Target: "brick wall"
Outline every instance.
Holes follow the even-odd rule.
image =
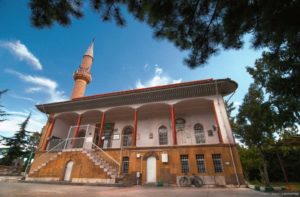
[[[176,177],[184,175],[181,171],[180,155],[188,155],[189,159],[189,175],[195,174],[200,176],[215,177],[224,177],[226,184],[237,184],[237,182],[229,147],[228,145],[221,144],[219,145],[185,146],[154,147],[140,148],[127,148],[122,150],[116,149],[104,150],[116,160],[119,161],[123,157],[129,157],[129,172],[126,176],[126,179],[134,185],[136,182],[136,172],[142,172],[142,182],[146,183],[147,158],[153,156],[157,158],[156,163],[156,173],[157,181],[162,181],[166,183],[175,184],[176,182]],[[87,156],[79,151],[80,152],[66,152],[59,156],[56,160],[51,162],[37,173],[32,176],[38,177],[59,177],[62,179],[66,163],[70,160],[73,160],[74,164],[72,174],[72,178],[108,178],[106,174],[97,166],[92,163]],[[240,160],[236,147],[233,144],[232,151],[240,184],[244,184],[244,180]],[[223,168],[223,172],[219,173],[215,173],[212,157],[212,154],[221,154]],[[196,162],[196,154],[204,154],[206,169],[206,173],[198,173]],[[168,163],[162,163],[161,156],[162,153],[168,153]],[[137,153],[141,154],[142,158],[137,158]]]

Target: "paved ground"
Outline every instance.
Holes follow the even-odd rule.
[[[159,188],[155,187],[142,187],[138,186],[132,187],[114,187],[92,186],[84,186],[62,185],[47,184],[25,183],[0,183],[0,197],[63,197],[86,197],[103,196],[108,197],[112,196],[137,197],[181,197],[210,197],[239,197],[243,196],[247,197],[268,196],[277,196],[276,194],[272,194],[263,193],[244,188],[238,188],[240,189],[232,188],[188,188],[166,187]]]

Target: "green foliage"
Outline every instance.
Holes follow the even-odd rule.
[[[279,160],[276,154],[279,154],[283,162],[283,166],[285,169],[289,182],[299,182],[300,180],[299,173],[300,175],[300,170],[298,166],[300,165],[300,151],[299,147],[286,147],[283,149],[281,148],[277,149],[271,148],[265,149],[265,153],[267,162],[271,164],[268,168],[270,179],[271,182],[285,182],[283,171],[282,171]],[[258,152],[257,149],[238,146],[238,149],[245,177],[249,182],[257,181],[261,182],[261,173],[259,168],[262,164],[262,161]]]
[[[222,0],[187,0],[183,1],[163,0],[90,0],[91,8],[100,15],[103,21],[107,21],[114,20],[118,25],[122,26],[125,24],[125,20],[121,13],[121,8],[127,7],[128,11],[137,19],[146,23],[153,29],[155,37],[167,39],[173,43],[182,50],[188,50],[190,53],[185,62],[192,68],[206,63],[209,57],[215,54],[221,49],[239,49],[244,45],[243,36],[249,33],[253,34],[252,45],[255,48],[266,47],[270,49],[279,49],[283,45],[291,44],[295,48],[299,48],[299,28],[300,19],[299,15],[300,1],[275,1],[271,0],[239,1],[234,2]],[[62,25],[70,25],[72,17],[79,18],[83,17],[83,0],[31,0],[29,5],[31,9],[31,18],[33,25],[40,28],[52,26],[55,21]]]
[[[275,149],[273,148],[269,150],[266,154],[266,159],[273,165],[270,165],[268,170],[270,175],[270,180],[275,181],[285,181],[284,179],[284,175],[281,169],[281,167],[276,154],[277,153],[279,154],[283,163],[283,166],[287,175],[288,180],[292,182],[300,182],[300,176],[299,178],[300,171],[299,167],[300,163],[300,148],[298,147],[288,147],[290,148],[282,149]]]
[[[262,164],[259,169],[264,182],[266,186],[269,186],[270,184],[268,173],[268,164],[266,158],[265,152],[269,145],[273,144],[275,140],[276,127],[273,120],[274,113],[273,109],[268,101],[265,101],[264,95],[262,89],[255,83],[250,85],[248,92],[245,96],[242,104],[239,109],[239,112],[237,116],[236,123],[235,136],[244,144],[251,149],[255,149],[259,155]]]
[[[245,96],[242,104],[239,109],[239,112],[237,116],[237,125],[238,127],[235,133],[239,140],[247,146],[251,148],[257,148],[262,149],[274,141],[274,135],[276,131],[274,125],[273,116],[273,112],[270,103],[264,100],[263,92],[261,88],[260,88],[255,84],[251,84],[247,94]]]
[[[0,105],[0,122],[4,121],[5,120],[4,117],[8,115],[5,111],[4,109],[3,111],[3,107],[4,106]],[[0,91],[0,98],[1,96],[1,95],[7,92],[9,90],[7,89]]]
[[[255,81],[255,83],[264,88],[269,95],[269,100],[274,108],[276,113],[275,120],[277,126],[283,129],[287,127],[291,129],[297,130],[295,123],[300,124],[300,90],[299,92],[300,84],[300,61],[299,57],[300,53],[299,49],[291,48],[294,46],[287,45],[279,50],[275,50],[263,53],[262,58],[258,59],[255,64],[255,68],[247,68],[248,72],[251,74]]]
[[[29,150],[27,144],[30,137],[29,133],[26,129],[28,123],[31,115],[30,113],[23,123],[20,124],[20,130],[14,134],[14,136],[10,138],[8,137],[1,136],[2,139],[1,140],[2,144],[8,147],[9,147],[7,152],[5,153],[3,158],[1,159],[1,163],[5,165],[9,165],[12,164],[13,160],[18,159],[16,158],[21,158],[25,155],[26,155]]]
[[[260,176],[259,166],[262,166],[262,161],[260,156],[255,148],[247,148],[242,146],[238,146],[238,150],[240,157],[241,162],[243,169],[245,178],[249,181],[252,180],[261,180],[261,174]]]
[[[252,75],[257,85],[264,88],[269,95],[269,105],[274,108],[276,125],[283,129],[288,127],[296,129],[295,124],[300,124],[300,93],[299,89],[300,85],[300,35],[300,1],[246,0],[237,1],[213,0],[187,0],[183,1],[165,0],[89,0],[91,8],[100,15],[103,21],[109,21],[113,20],[120,26],[125,25],[125,20],[121,13],[122,8],[127,7],[129,13],[133,15],[137,20],[147,23],[153,29],[155,37],[159,39],[167,39],[180,49],[190,51],[189,56],[185,59],[185,63],[192,68],[205,64],[211,56],[217,54],[220,49],[241,49],[244,44],[243,38],[245,34],[252,34],[251,44],[253,48],[264,48],[265,50],[261,58],[257,60],[255,68],[248,68],[248,72]],[[70,24],[72,17],[79,18],[83,17],[83,0],[31,0],[29,5],[31,9],[31,21],[37,28],[50,27],[56,22],[64,26]]]

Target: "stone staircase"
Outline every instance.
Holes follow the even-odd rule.
[[[100,168],[110,176],[110,178],[114,179],[118,178],[118,169],[112,165],[106,160],[102,158],[93,150],[83,150],[82,152],[96,165]]]
[[[58,156],[62,154],[62,152],[58,152],[58,153],[52,156],[47,160],[32,170],[30,170],[29,175],[31,175],[37,172],[44,167],[47,166],[48,163],[52,161],[57,159],[58,157]]]
[[[99,168],[103,170],[111,179],[114,183],[118,177],[118,168],[113,165],[96,153],[98,152],[94,150],[84,150],[80,149],[82,150],[81,152],[87,156],[89,160],[93,162],[94,165],[99,166]],[[57,154],[51,156],[29,172],[29,176],[34,174],[38,172],[43,168],[47,166],[50,162],[56,160],[64,152],[57,152]],[[48,155],[42,155],[45,157],[50,156]]]

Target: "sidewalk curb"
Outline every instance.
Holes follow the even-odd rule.
[[[283,187],[268,187],[256,185],[248,184],[248,188],[258,191],[265,192],[279,191],[283,191],[286,189]]]

